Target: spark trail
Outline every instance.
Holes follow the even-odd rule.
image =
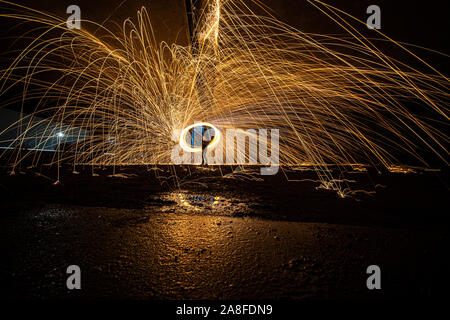
[[[3,101],[3,106],[37,101],[34,112],[25,115],[8,129],[21,127],[20,135],[7,142],[17,151],[13,160],[13,169],[29,156],[35,165],[40,162],[41,156],[22,148],[28,139],[35,139],[42,147],[59,132],[58,128],[65,128],[65,134],[78,136],[70,149],[55,153],[54,162],[110,165],[171,164],[171,152],[176,142],[171,140],[174,131],[187,128],[198,121],[210,123],[221,130],[237,128],[280,128],[280,166],[308,164],[314,167],[323,186],[337,190],[343,189],[326,167],[329,163],[340,167],[363,164],[392,168],[406,164],[397,157],[425,166],[429,165],[423,153],[432,153],[444,166],[448,166],[447,135],[448,122],[449,82],[447,77],[421,59],[403,45],[380,33],[380,37],[402,50],[429,71],[424,72],[386,55],[370,40],[362,36],[358,28],[366,27],[362,22],[340,10],[320,1],[307,1],[342,27],[348,34],[342,37],[304,33],[271,17],[255,15],[243,1],[213,0],[205,6],[196,26],[199,42],[186,46],[156,42],[150,16],[144,7],[138,12],[136,20],[126,19],[118,33],[92,21],[82,21],[83,28],[68,30],[65,19],[2,0],[0,17],[16,20],[38,26],[29,42],[6,69],[0,71],[0,93],[5,96],[15,86],[24,86],[23,95],[14,100]],[[421,106],[418,112],[411,111],[410,104]]]

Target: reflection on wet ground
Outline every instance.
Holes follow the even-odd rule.
[[[158,212],[173,212],[189,214],[197,214],[221,216],[241,216],[249,212],[249,205],[261,202],[261,200],[256,197],[239,198],[234,195],[230,196],[225,192],[219,193],[179,191],[181,192],[168,192],[155,195],[154,197],[168,203],[162,206],[153,207],[151,206],[146,208]]]
[[[135,168],[112,174],[110,170],[103,170],[94,176],[91,171],[66,176],[59,186],[33,173],[13,176],[1,176],[0,184],[4,188],[0,221],[0,276],[4,295],[10,298],[124,298],[147,299],[222,299],[345,298],[398,297],[435,294],[446,288],[442,281],[449,267],[442,257],[448,238],[443,222],[448,192],[442,185],[442,175],[436,179],[434,173],[412,174],[397,173],[370,177],[361,169],[339,178],[358,187],[366,185],[383,185],[376,194],[342,199],[328,190],[320,188],[313,174],[304,168],[290,170],[288,183],[284,177],[267,177],[259,180],[243,171],[217,180],[217,169],[205,168],[195,171],[191,168],[178,168],[182,172],[191,170],[189,179],[181,181],[178,188],[165,188],[161,181],[149,175],[155,172],[170,174],[170,168],[145,171]],[[380,264],[384,273],[383,292],[369,292],[365,286],[367,265]],[[80,265],[83,276],[83,290],[75,292],[66,290],[66,267],[72,264]]]
[[[375,228],[275,221],[246,217],[231,217],[177,213],[144,213],[140,210],[65,206],[57,205],[21,213],[22,218],[3,219],[2,251],[9,253],[7,266],[3,261],[2,274],[5,292],[11,297],[88,298],[185,299],[238,299],[332,297],[356,297],[361,294],[369,294],[364,288],[363,271],[371,261],[376,260],[383,264],[386,271],[399,275],[407,263],[405,230],[379,230]],[[83,273],[83,286],[80,292],[69,292],[65,287],[66,269],[69,264],[79,264]],[[393,295],[404,293],[400,283],[390,285]],[[11,251],[10,239],[15,240]]]

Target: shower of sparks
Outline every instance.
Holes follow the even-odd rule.
[[[344,37],[308,34],[282,23],[275,18],[255,15],[242,0],[211,0],[197,20],[198,43],[185,46],[156,43],[151,23],[151,17],[143,7],[138,13],[136,22],[127,18],[118,34],[91,21],[82,21],[82,29],[68,29],[64,19],[5,1],[0,16],[39,25],[42,29],[40,36],[33,38],[7,69],[0,71],[0,95],[19,85],[24,87],[23,95],[16,101],[7,101],[4,106],[30,101],[38,101],[34,112],[24,116],[9,128],[22,127],[17,137],[8,142],[17,152],[13,161],[13,169],[29,156],[36,165],[42,157],[22,146],[32,133],[40,146],[45,146],[49,139],[77,136],[70,148],[55,152],[54,161],[81,164],[122,165],[145,164],[170,164],[172,149],[177,142],[171,140],[174,131],[187,128],[197,122],[206,122],[220,129],[251,128],[280,129],[280,166],[293,166],[306,163],[314,167],[324,188],[343,191],[340,183],[332,177],[326,165],[346,166],[350,164],[383,166],[388,169],[402,165],[397,157],[406,154],[412,160],[428,166],[421,152],[432,153],[448,166],[447,136],[442,127],[448,126],[449,79],[408,50],[406,46],[379,34],[393,45],[401,49],[429,71],[424,73],[386,55],[370,40],[357,31],[365,24],[342,11],[323,2],[313,0],[307,1],[337,23],[349,34]],[[422,107],[415,113],[406,106],[411,103]],[[54,124],[35,130],[50,121]]]

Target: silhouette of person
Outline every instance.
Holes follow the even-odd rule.
[[[204,132],[203,130],[202,141],[202,165],[206,165],[207,163],[206,154],[205,150],[206,152],[207,147],[212,140],[214,139],[214,135],[210,135],[212,134],[207,130],[205,130]]]

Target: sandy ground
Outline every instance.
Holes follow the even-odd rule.
[[[282,174],[261,181],[241,175],[239,179],[217,178],[218,169],[177,168],[181,187],[175,187],[168,177],[173,173],[170,168],[124,168],[112,178],[112,168],[95,168],[93,177],[91,167],[78,169],[64,168],[60,185],[54,185],[54,169],[25,169],[11,177],[4,170],[0,180],[3,195],[0,220],[1,279],[4,296],[8,298],[71,298],[196,299],[374,299],[439,296],[445,292],[448,264],[444,258],[448,241],[447,226],[443,219],[448,199],[444,173],[382,174],[358,173],[353,189],[375,190],[376,194],[370,196],[363,192],[350,199],[341,199],[330,191],[317,189],[311,171],[288,170],[289,183]],[[66,287],[66,267],[73,264],[80,265],[82,272],[82,290],[69,291]],[[366,286],[366,268],[373,264],[379,265],[382,272],[382,290],[369,291]]]

